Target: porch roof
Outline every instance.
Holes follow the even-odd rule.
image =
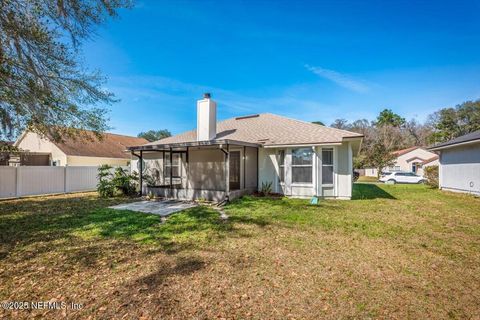
[[[204,141],[181,142],[175,143],[164,143],[152,144],[136,146],[128,147],[128,151],[168,151],[172,150],[175,151],[179,149],[185,149],[188,147],[216,146],[225,145],[231,145],[253,147],[257,148],[262,145],[248,142],[229,139],[214,139],[216,140]]]

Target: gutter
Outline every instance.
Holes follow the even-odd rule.
[[[478,143],[480,143],[480,140],[478,139],[474,139],[476,140],[473,140],[457,143],[447,145],[436,147],[435,146],[428,149],[432,151],[437,151],[445,149],[453,148],[459,146],[468,145]]]

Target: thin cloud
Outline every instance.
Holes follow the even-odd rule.
[[[333,70],[326,69],[321,67],[317,67],[311,66],[307,64],[305,68],[318,76],[331,81],[335,83],[340,86],[355,92],[362,93],[368,92],[370,89],[367,84],[360,80],[354,79],[351,77]]]

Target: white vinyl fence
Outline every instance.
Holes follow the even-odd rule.
[[[0,166],[0,198],[12,198],[25,196],[49,194],[88,191],[95,190],[98,180],[97,176],[98,172],[98,167],[86,166],[64,166],[22,166],[16,167],[4,166]]]

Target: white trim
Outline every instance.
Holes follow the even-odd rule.
[[[351,143],[349,142],[347,147],[348,149],[348,153],[347,151],[348,156],[348,160],[347,158],[348,164],[348,168],[349,186],[349,194],[351,195],[353,191],[353,153]]]
[[[314,183],[292,183],[291,186],[294,187],[313,187],[314,185]]]
[[[344,137],[343,140],[344,142],[355,141],[359,140],[363,140],[364,136],[363,135],[360,137]]]
[[[281,145],[283,144],[273,145],[265,145],[262,147],[267,148],[299,148],[306,147],[325,146],[335,146],[342,145],[341,141],[337,143],[333,143],[307,144],[299,144],[297,145],[293,144],[288,145],[288,144]]]
[[[445,146],[437,147],[433,147],[428,150],[434,151],[446,149],[453,148],[458,146],[467,145],[471,144],[480,143],[480,139],[475,139],[477,140],[474,140],[458,143],[453,144]]]
[[[334,196],[337,197],[338,197],[338,173],[337,175],[338,169],[338,165],[337,161],[338,157],[338,148],[336,147],[334,148],[333,149],[333,165],[334,177],[333,175],[334,181],[334,187],[333,185],[334,191]]]

